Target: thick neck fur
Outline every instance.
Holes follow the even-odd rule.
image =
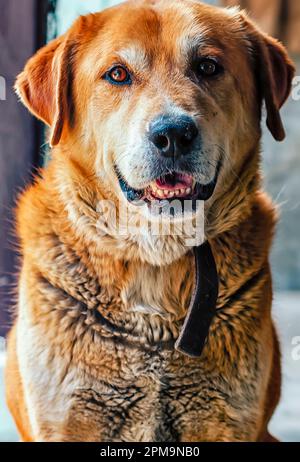
[[[62,203],[64,209],[67,213],[70,226],[77,238],[84,239],[86,248],[93,247],[93,251],[102,256],[106,254],[118,260],[129,261],[138,261],[155,266],[164,266],[175,262],[192,250],[186,246],[186,240],[184,235],[154,236],[150,233],[146,233],[136,236],[115,234],[115,229],[103,228],[99,225],[97,205],[103,199],[116,202],[115,199],[95,175],[88,175],[79,165],[72,161],[64,158],[60,155],[56,155],[49,170],[50,175],[46,171],[46,181],[50,182],[58,196],[57,200]],[[225,176],[231,180],[228,180],[221,177],[213,198],[205,204],[205,238],[210,240],[238,225],[249,215],[254,196],[260,185],[259,162],[259,146],[249,153],[239,171],[232,171]],[[66,161],[68,164],[66,169],[64,165]]]

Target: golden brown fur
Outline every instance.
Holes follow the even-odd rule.
[[[276,139],[284,137],[279,110],[289,93],[294,68],[281,45],[258,31],[243,13],[219,10],[191,1],[166,1],[138,1],[78,20],[65,36],[48,45],[29,61],[17,84],[19,95],[33,113],[51,126],[52,161],[19,200],[17,225],[23,260],[19,285],[19,306],[14,329],[10,336],[7,372],[7,400],[23,441],[251,441],[270,440],[266,428],[280,397],[280,353],[271,318],[272,288],[268,258],[276,220],[273,205],[260,189],[259,152],[261,104],[266,101],[269,128]],[[118,186],[112,167],[112,160],[121,162],[122,150],[134,124],[137,133],[152,116],[162,110],[162,101],[165,94],[177,105],[192,113],[202,111],[202,128],[207,143],[216,143],[227,137],[224,164],[215,193],[206,204],[206,236],[211,244],[219,272],[220,288],[217,310],[201,359],[191,359],[174,350],[174,345],[189,304],[193,287],[193,256],[177,236],[142,241],[108,234],[99,236],[97,228],[97,203],[105,197],[118,204]],[[188,31],[197,30],[198,23],[203,35],[203,45],[212,53],[222,54],[227,72],[224,78],[200,95],[182,70],[184,63],[178,49]],[[151,55],[153,81],[143,70],[139,75],[140,83],[130,95],[106,86],[100,78],[110,64],[112,51],[121,43],[124,47],[133,43]]]

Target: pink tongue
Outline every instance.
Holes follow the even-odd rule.
[[[156,180],[156,185],[161,189],[171,191],[181,189],[192,188],[193,184],[193,179],[190,175],[184,174],[177,174],[175,175],[168,175],[161,179]]]

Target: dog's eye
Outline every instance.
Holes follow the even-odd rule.
[[[131,82],[131,76],[127,69],[124,67],[119,65],[114,67],[105,74],[105,77],[110,83],[120,85],[130,84]]]
[[[202,59],[198,64],[196,70],[197,75],[203,77],[212,77],[217,75],[221,73],[222,69],[218,62],[213,59]]]

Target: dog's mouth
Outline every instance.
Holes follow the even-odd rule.
[[[221,164],[219,164],[216,170],[215,178],[208,184],[201,184],[196,181],[193,175],[186,173],[175,172],[168,173],[151,182],[146,188],[138,190],[131,187],[122,176],[118,173],[119,184],[128,201],[133,203],[143,201],[149,204],[153,202],[157,204],[161,203],[164,204],[168,201],[180,200],[181,201],[190,200],[194,201],[199,200],[205,201],[211,198],[214,192],[218,180]]]
[[[149,200],[171,200],[175,198],[185,199],[189,199],[195,196],[196,188],[196,182],[192,176],[187,174],[176,173],[174,172],[163,176],[152,182],[149,186],[145,191],[145,197]]]

